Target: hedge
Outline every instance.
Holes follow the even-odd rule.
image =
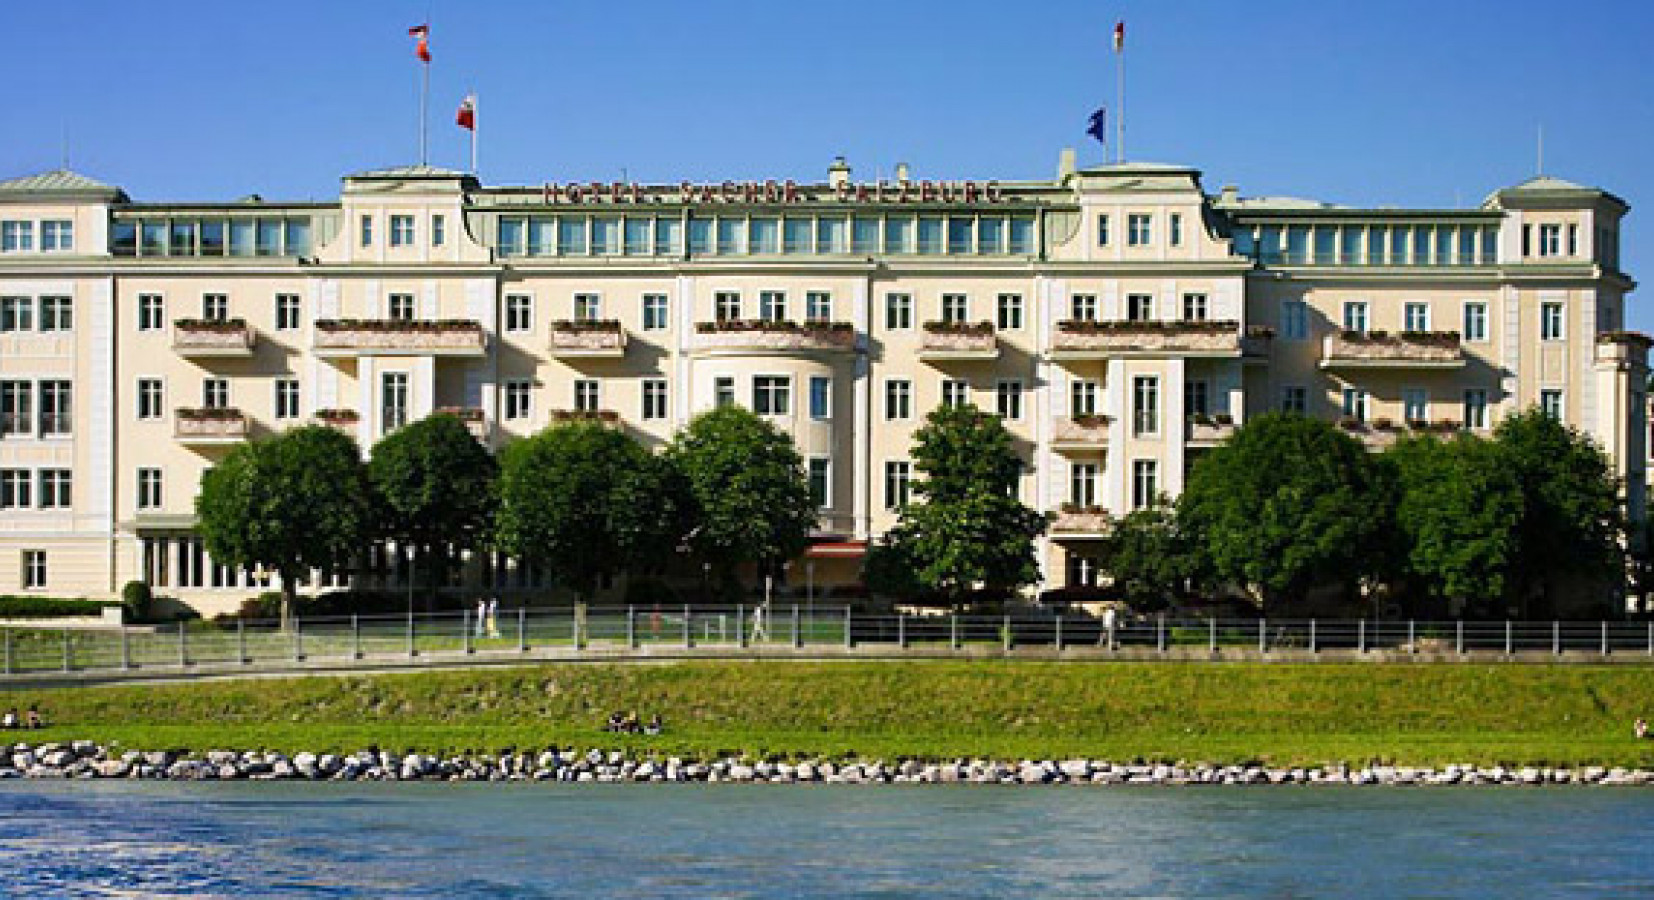
[[[30,596],[0,596],[0,618],[40,618],[86,616],[99,616],[103,608],[122,606],[119,601],[54,598]]]

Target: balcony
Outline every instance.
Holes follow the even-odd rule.
[[[490,428],[483,409],[474,407],[441,407],[433,410],[433,414],[445,414],[455,416],[463,422],[476,440],[487,443],[490,432]]]
[[[1055,359],[1092,359],[1121,356],[1164,357],[1238,358],[1243,354],[1242,334],[1238,323],[1229,321],[1117,321],[1064,320],[1059,322],[1052,346]]]
[[[1651,338],[1638,332],[1616,331],[1599,334],[1596,340],[1595,361],[1599,367],[1615,369],[1630,369],[1646,364]]]
[[[1104,538],[1111,529],[1112,520],[1108,510],[1099,506],[1077,506],[1073,504],[1065,504],[1053,515],[1050,532],[1056,537],[1083,538]]]
[[[601,358],[616,359],[624,357],[628,335],[617,320],[585,320],[577,321],[562,320],[551,323],[550,352],[552,356],[560,358]]]
[[[314,353],[324,357],[391,355],[454,356],[482,356],[486,349],[486,336],[479,322],[472,320],[381,320],[320,320],[315,323]]]
[[[249,419],[238,408],[180,408],[175,411],[174,424],[174,436],[176,441],[187,446],[211,446],[236,444],[245,441],[249,435]]]
[[[694,353],[728,355],[745,353],[774,354],[836,352],[849,352],[854,349],[856,337],[854,327],[848,322],[809,322],[801,323],[759,320],[723,320],[697,323]]]
[[[1344,416],[1335,423],[1341,431],[1360,441],[1370,450],[1384,450],[1405,437],[1437,436],[1444,439],[1449,438],[1463,431],[1463,424],[1457,420],[1444,419],[1436,421],[1418,420],[1400,424],[1386,418],[1378,418],[1368,422]]]
[[[1229,414],[1218,414],[1214,416],[1196,414],[1189,417],[1186,432],[1186,440],[1188,444],[1196,446],[1213,446],[1226,440],[1234,434],[1238,428]]]
[[[918,358],[928,361],[990,361],[998,358],[999,352],[994,324],[986,321],[976,323],[932,321],[925,324]]]
[[[1098,414],[1072,417],[1060,417],[1054,420],[1052,448],[1061,451],[1090,450],[1099,448],[1107,443],[1111,418]]]
[[[1458,369],[1465,365],[1459,334],[1455,332],[1411,332],[1389,333],[1381,331],[1340,331],[1326,336],[1323,341],[1322,369]]]
[[[321,409],[314,412],[313,417],[315,424],[336,429],[353,438],[357,437],[360,415],[353,409],[335,408],[337,409]]]
[[[179,355],[188,358],[224,357],[248,357],[252,356],[256,335],[252,328],[242,319],[217,320],[183,319],[175,322],[173,328],[173,349]]]
[[[617,411],[605,409],[592,410],[556,409],[550,412],[552,423],[588,422],[615,428],[621,427],[622,423],[621,417]]]

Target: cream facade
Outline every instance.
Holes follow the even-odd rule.
[[[937,404],[970,402],[1003,416],[1028,464],[1021,498],[1055,517],[1040,550],[1047,588],[1095,580],[1098,543],[1114,517],[1181,488],[1190,463],[1250,416],[1282,408],[1335,421],[1376,449],[1412,429],[1488,431],[1502,416],[1537,403],[1599,440],[1625,478],[1627,507],[1640,519],[1646,490],[1646,339],[1622,330],[1630,279],[1619,270],[1618,233],[1627,206],[1612,194],[1543,176],[1495,193],[1471,210],[1354,209],[1301,200],[1206,193],[1195,169],[1136,163],[1060,172],[1052,181],[858,181],[836,160],[825,183],[481,185],[466,174],[416,166],[347,176],[337,203],[145,204],[83,176],[59,171],[0,184],[0,591],[105,597],[137,578],[208,613],[232,608],[265,582],[214,564],[192,533],[199,475],[236,443],[318,420],[351,432],[365,449],[389,430],[440,409],[458,411],[492,448],[568,417],[602,418],[657,446],[697,413],[723,402],[748,406],[795,438],[821,502],[820,544],[788,577],[819,588],[855,583],[860,544],[891,527],[908,488],[912,434]],[[496,573],[506,587],[531,587],[537,577],[501,560]],[[395,578],[393,554],[374,551],[370,578]]]

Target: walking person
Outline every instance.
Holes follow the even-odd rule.
[[[477,602],[476,612],[475,610],[474,636],[478,638],[484,637],[486,633],[486,617],[488,609],[488,602],[486,598],[480,598]]]
[[[498,598],[490,598],[487,602],[487,615],[486,620],[488,637],[496,639],[500,637],[500,632],[498,626]]]

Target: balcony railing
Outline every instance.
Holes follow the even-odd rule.
[[[1463,367],[1464,361],[1460,337],[1457,332],[1437,332],[1407,331],[1396,333],[1377,331],[1340,331],[1326,336],[1323,341],[1322,368],[1386,368],[1449,369]]]
[[[314,350],[320,356],[363,355],[422,355],[481,356],[486,350],[486,336],[479,322],[472,320],[320,320],[315,323]]]
[[[1101,536],[1107,534],[1112,526],[1111,516],[1105,508],[1094,506],[1076,506],[1072,504],[1065,504],[1054,514],[1051,524],[1051,532],[1058,535],[1079,536]]]
[[[357,434],[360,417],[354,409],[335,408],[317,410],[312,416],[316,424],[333,428],[353,437]]]
[[[1054,356],[1071,358],[1091,358],[1122,355],[1152,356],[1239,357],[1242,353],[1242,334],[1238,323],[1231,321],[1114,321],[1065,320],[1059,323],[1053,342]]]
[[[697,323],[695,349],[701,352],[746,352],[769,353],[804,352],[842,352],[854,349],[856,336],[854,328],[849,322],[794,322],[759,320],[721,320]]]
[[[1198,445],[1214,445],[1227,439],[1235,433],[1237,426],[1229,414],[1220,414],[1213,416],[1196,414],[1189,417],[1186,436],[1188,443]]]
[[[919,355],[921,359],[941,361],[950,360],[994,360],[1000,355],[994,325],[987,321],[975,323],[932,321],[925,322]]]
[[[464,422],[467,428],[478,441],[487,442],[489,435],[489,424],[483,409],[474,407],[450,407],[435,408],[434,413],[452,415]]]
[[[1053,432],[1053,446],[1057,449],[1091,449],[1107,443],[1111,418],[1101,415],[1083,415],[1071,417],[1060,417],[1055,420]]]
[[[624,356],[627,342],[627,334],[619,322],[615,320],[563,320],[552,323],[550,345],[551,354],[558,357],[617,358]]]
[[[249,437],[249,420],[243,412],[234,408],[180,408],[175,411],[174,420],[175,424],[174,435],[178,442],[190,445],[215,445],[240,443]]]
[[[252,328],[242,319],[217,320],[183,319],[175,322],[173,329],[173,347],[175,352],[184,357],[246,357],[252,354],[256,337]]]
[[[550,412],[551,420],[556,423],[577,422],[589,422],[612,427],[619,427],[623,421],[617,411],[606,409],[555,409]]]
[[[1443,437],[1454,435],[1463,430],[1463,424],[1455,420],[1445,419],[1433,421],[1419,420],[1399,423],[1387,418],[1376,418],[1370,421],[1359,420],[1353,417],[1342,417],[1336,423],[1339,429],[1359,440],[1369,449],[1380,450],[1387,448],[1404,437],[1432,435]]]

